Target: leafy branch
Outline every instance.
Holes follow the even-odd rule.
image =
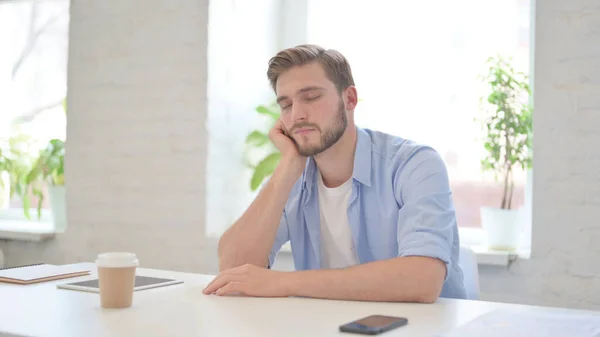
[[[30,219],[29,209],[31,205],[28,193],[30,187],[34,196],[38,198],[37,208],[38,218],[41,216],[41,209],[44,198],[42,188],[45,183],[53,185],[64,185],[64,158],[65,152],[64,141],[57,139],[51,139],[45,148],[41,150],[32,168],[28,173],[25,179],[25,189],[21,195],[25,215]]]
[[[33,164],[34,158],[31,154],[30,150],[34,145],[34,141],[32,137],[21,133],[17,133],[9,138],[0,139],[0,172],[7,172],[9,176],[9,198],[16,194],[22,196],[27,187],[26,178]],[[0,182],[0,187],[3,189],[8,187]]]
[[[269,123],[267,131],[257,130],[252,131],[246,138],[246,144],[254,149],[265,149],[269,152],[255,165],[251,165],[253,173],[250,183],[250,187],[252,191],[256,191],[263,181],[273,173],[280,160],[281,155],[277,149],[272,144],[268,136],[269,131],[279,119],[280,113],[278,105],[274,103],[268,106],[261,105],[256,108],[256,112],[269,118]]]
[[[497,179],[502,179],[504,185],[501,209],[511,209],[514,186],[513,172],[516,165],[524,169],[531,168],[532,160],[530,152],[532,141],[532,114],[533,110],[528,100],[531,93],[528,82],[528,78],[525,74],[515,71],[510,61],[500,56],[488,58],[487,64],[489,68],[487,74],[481,78],[490,86],[490,93],[485,97],[481,98],[482,109],[484,116],[482,120],[486,134],[484,145],[487,155],[481,162],[483,171],[492,171]]]

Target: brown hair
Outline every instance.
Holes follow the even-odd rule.
[[[279,52],[269,60],[267,74],[271,87],[275,90],[278,77],[287,70],[295,66],[301,66],[316,61],[323,67],[326,75],[335,85],[338,91],[340,92],[349,86],[354,84],[354,82],[350,66],[345,57],[338,51],[329,49],[327,50],[317,45],[306,44],[286,49]]]

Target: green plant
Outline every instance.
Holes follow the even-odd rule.
[[[484,112],[483,122],[486,135],[484,145],[487,155],[481,162],[483,171],[492,171],[497,179],[501,178],[504,186],[501,209],[511,209],[514,184],[513,171],[516,166],[521,166],[524,170],[531,167],[532,163],[531,151],[532,137],[532,107],[528,101],[531,94],[527,76],[521,72],[516,72],[510,61],[500,56],[488,58],[488,71],[481,79],[488,84],[490,90],[489,94],[481,99],[483,114]]]
[[[26,177],[32,167],[34,159],[30,151],[33,146],[33,139],[29,136],[16,131],[15,134],[8,138],[0,139],[0,172],[4,171],[8,173],[10,180],[10,194],[11,198],[14,194],[21,195],[26,186]],[[5,186],[0,187],[5,188]]]
[[[267,106],[263,105],[258,106],[255,111],[260,114],[267,117],[269,121],[267,130],[253,130],[246,138],[246,144],[254,150],[258,150],[266,154],[259,160],[257,164],[249,164],[253,172],[250,184],[251,191],[254,191],[258,189],[265,178],[269,177],[274,171],[281,157],[280,152],[273,145],[268,136],[268,132],[272,128],[279,118],[280,112],[278,105],[274,103]]]
[[[10,174],[11,161],[7,154],[5,152],[7,151],[2,147],[0,147],[0,174],[4,172],[6,172]],[[0,175],[0,191],[2,191],[6,189],[5,183],[3,179],[2,180]],[[8,203],[10,201],[8,200],[3,200],[1,193],[0,196],[0,205],[4,205],[4,203]],[[11,195],[9,192],[9,196]],[[10,184],[9,187],[10,189]]]
[[[24,213],[27,218],[31,219],[29,211],[31,207],[31,196],[37,197],[37,203],[36,207],[38,220],[41,216],[41,210],[45,197],[43,191],[44,187],[49,185],[54,186],[60,186],[64,185],[64,158],[65,152],[64,141],[59,139],[51,139],[44,148],[39,151],[32,164],[28,166],[29,170],[24,174],[20,175],[24,177],[19,179],[16,192],[20,195],[22,202]],[[67,98],[62,99],[62,105],[65,115],[67,112]]]
[[[30,218],[29,209],[31,206],[31,201],[29,197],[29,187],[34,196],[37,197],[37,210],[38,218],[41,217],[41,209],[44,199],[43,188],[44,184],[48,184],[56,186],[64,185],[64,158],[65,150],[63,141],[59,139],[51,139],[45,148],[41,150],[31,169],[28,173],[25,179],[25,184],[26,188],[22,190],[21,196],[23,203],[24,212],[27,218]]]
[[[7,151],[1,147],[0,148],[0,173],[3,172],[8,172],[10,168],[10,158],[3,152]],[[0,180],[0,188],[4,188],[2,180]]]

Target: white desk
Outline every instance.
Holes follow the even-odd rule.
[[[507,307],[523,310],[543,310],[537,307],[474,301],[440,299],[436,304],[411,304],[352,302],[294,298],[274,298],[220,297],[203,295],[202,290],[213,276],[146,269],[140,268],[137,274],[150,276],[178,278],[184,280],[183,284],[135,292],[133,307],[126,309],[101,309],[98,294],[58,289],[57,284],[95,278],[95,271],[89,276],[25,286],[0,283],[0,337],[3,333],[30,336],[58,336],[63,337],[78,336],[171,336],[235,337],[254,336],[268,337],[275,336],[360,336],[338,332],[338,325],[372,314],[384,314],[401,316],[409,318],[409,325],[382,334],[386,337],[399,336],[433,336],[449,330],[493,309]]]

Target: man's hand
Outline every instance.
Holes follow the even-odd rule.
[[[291,138],[282,121],[278,120],[270,131],[269,136],[270,139],[279,150],[281,154],[280,166],[282,166],[281,170],[285,171],[284,175],[288,176],[293,181],[297,180],[303,172],[307,158],[299,154],[297,146],[293,139]]]
[[[259,297],[302,297],[345,300],[400,302],[414,302],[431,303],[436,301],[440,294],[443,285],[446,268],[444,262],[435,258],[413,256],[409,257],[400,257],[372,262],[341,269],[327,269],[286,272],[275,271],[251,265],[246,265],[225,270],[214,279],[204,290],[204,294],[214,294],[220,295],[237,294]]]
[[[280,151],[283,157],[300,157],[297,146],[295,142],[289,134],[282,121],[278,120],[270,131],[268,135],[270,139],[273,143]]]
[[[254,265],[247,264],[242,266],[226,270],[217,275],[213,280],[203,291],[204,294],[211,294],[215,293],[216,295],[241,294],[249,296],[264,297],[285,297],[289,296],[287,286],[287,273],[258,267]]]

